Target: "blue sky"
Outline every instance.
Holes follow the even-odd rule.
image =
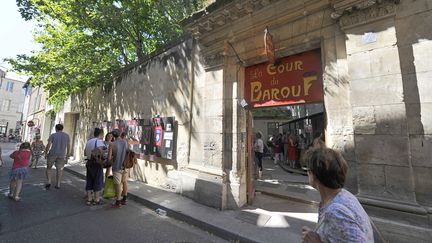
[[[18,54],[30,54],[31,50],[36,50],[38,47],[33,41],[32,33],[35,23],[33,22],[24,21],[21,17],[18,11],[15,0],[1,0],[0,11],[0,66],[8,67],[6,63],[4,63],[3,58],[16,56]]]

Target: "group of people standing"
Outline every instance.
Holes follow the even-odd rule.
[[[128,143],[126,137],[126,133],[121,133],[117,130],[113,130],[105,135],[103,129],[95,128],[93,136],[95,137],[88,140],[85,147],[86,165],[86,188],[87,196],[86,205],[101,205],[101,192],[104,186],[104,179],[108,178],[112,172],[115,189],[115,202],[110,206],[113,208],[119,208],[123,205],[127,205],[127,194],[128,188],[127,179],[129,171],[124,167],[123,163],[125,159],[128,148]],[[106,169],[105,176],[103,171],[104,167]]]
[[[262,133],[259,132],[255,134],[254,150],[257,163],[258,171],[258,177],[261,178],[262,174],[262,160],[269,146],[271,149],[271,154],[275,164],[286,161],[289,165],[293,169],[305,167],[306,165],[300,163],[302,160],[303,155],[307,149],[313,146],[317,141],[315,140],[322,140],[322,136],[321,133],[317,133],[311,143],[308,145],[305,136],[301,134],[297,136],[290,132],[288,135],[280,133],[276,135],[265,144],[262,139]]]
[[[10,174],[10,184],[8,197],[16,201],[20,201],[21,197],[20,196],[24,179],[29,175],[28,168],[29,167],[37,168],[37,164],[43,155],[47,159],[46,176],[47,182],[45,185],[46,190],[51,189],[51,169],[55,164],[56,170],[56,181],[55,188],[60,190],[61,183],[62,171],[69,158],[70,152],[70,142],[69,135],[63,132],[63,124],[58,124],[55,126],[56,132],[49,136],[48,143],[46,147],[40,139],[40,135],[36,133],[35,140],[31,145],[29,142],[22,142],[19,149],[13,152],[10,156],[13,160],[12,168]]]
[[[114,208],[119,208],[127,203],[127,195],[128,187],[127,183],[128,169],[124,168],[123,163],[128,147],[128,143],[126,137],[126,133],[120,133],[117,129],[105,135],[103,129],[95,128],[92,138],[87,141],[84,153],[86,157],[86,205],[101,205],[101,192],[103,188],[105,179],[112,174],[115,190],[115,200],[111,207]],[[57,124],[55,127],[56,132],[50,135],[48,139],[48,144],[45,146],[39,134],[35,134],[35,140],[31,143],[23,142],[18,149],[9,156],[14,160],[10,174],[10,184],[8,197],[16,201],[21,201],[21,192],[24,179],[29,176],[28,167],[36,169],[39,162],[44,156],[47,164],[46,171],[46,180],[45,189],[50,190],[52,182],[51,177],[52,166],[56,166],[56,179],[54,189],[60,189],[61,185],[62,171],[70,156],[71,152],[71,148],[69,135],[63,132],[63,124]],[[0,161],[2,166],[1,155],[1,147],[0,150]],[[103,169],[106,169],[105,175]]]
[[[307,142],[305,136],[301,133],[298,137],[292,133],[290,133],[287,135],[279,133],[270,142],[269,140],[270,145],[273,149],[274,157],[274,163],[276,164],[280,161],[287,161],[291,168],[295,169],[301,167],[300,161],[304,152],[307,148]]]

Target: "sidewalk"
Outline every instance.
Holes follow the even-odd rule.
[[[313,228],[317,219],[316,207],[310,204],[306,204],[279,198],[274,198],[258,193],[254,205],[248,206],[238,210],[230,210],[222,211],[199,204],[190,199],[174,193],[139,182],[133,181],[129,181],[129,198],[153,210],[160,208],[166,211],[168,216],[195,226],[227,240],[241,242],[270,242],[274,243],[283,242],[301,242],[301,226],[308,226]],[[66,171],[79,177],[85,179],[85,166],[76,164],[65,168]]]
[[[289,172],[285,171],[278,165],[274,164],[272,160],[268,159],[263,159],[263,176],[261,179],[257,179],[254,183],[256,191],[262,192],[264,194],[278,197],[288,199],[293,201],[311,204],[318,205],[320,201],[320,197],[319,192],[310,186],[309,185],[307,174],[305,175],[302,170],[286,168]]]

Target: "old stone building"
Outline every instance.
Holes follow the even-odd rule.
[[[26,77],[25,77],[9,72],[4,68],[0,67],[0,137],[11,135],[17,136],[20,134],[20,130],[22,126],[23,112],[25,93],[23,88],[22,88],[26,81]]]
[[[64,112],[70,119],[63,120],[75,133],[77,157],[94,122],[139,118],[164,117],[175,117],[177,125],[176,159],[153,158],[143,155],[133,173],[136,178],[154,185],[168,185],[179,193],[207,205],[223,209],[240,207],[253,199],[251,141],[253,131],[252,112],[257,106],[242,108],[242,101],[251,102],[250,70],[258,69],[262,64],[270,74],[289,70],[282,60],[310,56],[320,64],[314,70],[315,77],[312,84],[304,83],[304,96],[310,95],[306,90],[317,86],[321,87],[314,102],[321,102],[324,107],[324,131],[327,145],[342,152],[349,163],[348,189],[356,194],[389,242],[430,242],[432,238],[432,153],[432,106],[430,81],[432,76],[432,67],[428,58],[432,52],[432,0],[383,0],[379,1],[351,0],[218,0],[183,22],[191,35],[156,53],[146,61],[126,68],[111,87],[90,89],[86,94],[71,98],[70,105]],[[269,56],[265,46],[264,32],[266,28],[272,36],[275,55],[282,63],[268,64]],[[295,96],[295,88],[275,91],[278,82],[273,82],[269,92],[259,97],[288,97],[288,92]],[[307,60],[297,66],[298,71],[306,70]],[[302,100],[292,100],[285,104],[309,102],[307,97]],[[270,107],[279,105],[270,101]],[[310,75],[302,72],[304,79]]]
[[[33,87],[29,81],[24,85],[26,92],[26,96],[24,104],[23,121],[24,126],[23,129],[23,140],[28,141],[33,141],[36,134],[40,135],[42,140],[46,144],[49,136],[54,130],[53,112],[52,113],[53,107],[49,105],[47,101],[48,95],[42,87],[38,86]]]

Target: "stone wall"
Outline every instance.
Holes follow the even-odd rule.
[[[354,152],[354,142],[350,98],[350,88],[348,80],[348,72],[345,47],[345,36],[336,22],[331,17],[332,10],[327,1],[290,1],[288,5],[286,1],[230,1],[207,16],[201,17],[188,27],[203,46],[204,65],[206,69],[218,68],[223,64],[224,104],[224,170],[227,182],[230,186],[226,192],[227,207],[241,206],[244,200],[233,201],[229,198],[239,198],[247,193],[246,188],[241,186],[246,180],[247,149],[247,111],[239,107],[239,102],[244,96],[244,67],[268,61],[264,51],[264,29],[268,26],[273,38],[277,57],[283,57],[315,49],[321,49],[323,76],[325,91],[324,102],[328,121],[326,131],[326,140],[329,146],[343,152],[350,164],[350,171],[347,186],[353,192],[357,192],[357,181]]]
[[[320,48],[322,56],[324,91],[324,100],[326,115],[326,145],[342,152],[349,163],[348,189],[358,196],[390,242],[408,242],[413,239],[420,242],[426,242],[431,239],[430,192],[431,159],[430,110],[430,63],[428,59],[431,48],[431,1],[421,0],[395,1],[391,0],[375,1],[351,0],[317,1],[273,1],[217,1],[204,12],[200,13],[186,21],[187,26],[203,46],[204,68],[209,69],[223,67],[224,101],[223,109],[224,139],[223,163],[226,180],[231,187],[226,189],[227,205],[238,203],[229,200],[230,195],[236,198],[245,192],[241,185],[246,173],[244,169],[247,163],[246,132],[248,113],[237,105],[243,96],[244,67],[267,61],[264,51],[263,31],[267,26],[272,34],[277,58]]]
[[[77,112],[81,114],[78,124],[78,130],[82,131],[77,137],[82,149],[87,138],[91,136],[90,132],[93,122],[111,121],[113,122],[117,119],[150,118],[160,115],[161,117],[174,116],[178,124],[177,160],[156,159],[156,161],[151,161],[147,158],[138,162],[138,166],[135,167],[133,177],[154,185],[166,185],[168,172],[187,165],[189,143],[188,138],[190,133],[189,129],[191,104],[189,98],[191,94],[191,61],[192,40],[182,42],[142,63],[131,66],[122,71],[115,79],[114,83],[105,87],[96,87],[88,90],[84,95],[80,95],[73,98],[71,108],[71,112]]]
[[[430,101],[425,94],[431,92],[431,87],[428,83],[431,69],[427,56],[431,46],[430,20],[432,15],[430,1],[408,1],[398,4],[393,1],[384,1],[370,6],[358,7],[357,11],[346,11],[338,21],[346,35],[346,46],[354,128],[355,146],[354,151],[358,169],[358,197],[384,233],[385,237],[391,242],[409,242],[413,241],[424,242],[430,241],[432,237],[430,216],[430,208],[431,198],[430,193],[432,186],[426,175],[431,175],[431,153],[427,149],[430,145],[429,132],[426,128],[431,121],[427,112]]]
[[[77,128],[78,132],[75,138],[76,157],[81,159],[85,142],[91,135],[92,122],[111,121],[118,119],[151,118],[160,115],[161,117],[174,116],[178,124],[176,160],[169,160],[158,158],[152,162],[146,155],[144,159],[139,159],[131,174],[132,177],[152,185],[167,187],[205,204],[218,208],[222,207],[222,97],[222,70],[204,71],[199,54],[199,47],[190,37],[185,39],[161,51],[142,63],[131,66],[122,71],[111,86],[90,88],[85,94],[73,97],[70,107],[65,108],[65,119],[68,113],[80,113]]]

